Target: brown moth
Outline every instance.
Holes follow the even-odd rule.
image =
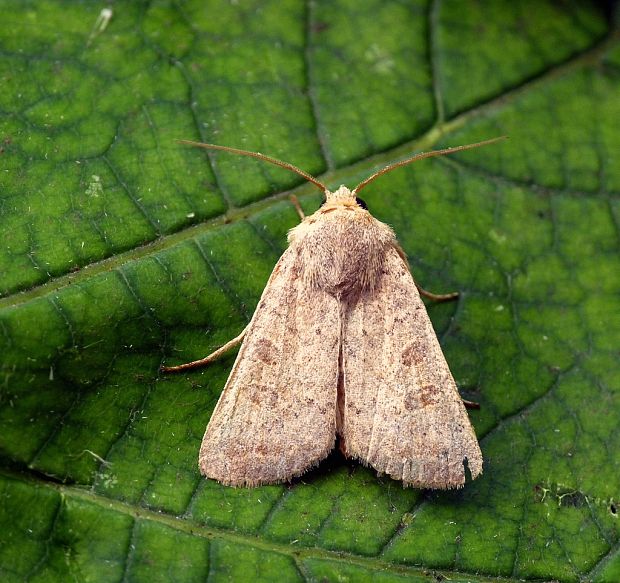
[[[497,140],[419,154],[378,171],[352,190],[343,186],[332,192],[312,176],[287,163],[256,153],[216,145],[187,142],[191,145],[255,157],[293,170],[324,190],[326,199],[321,208],[288,233],[289,245],[272,272],[250,323],[239,336],[205,359],[174,367],[164,367],[164,371],[179,371],[209,363],[234,346],[243,342],[229,377],[207,427],[198,457],[202,474],[229,486],[250,486],[286,482],[317,465],[334,447],[338,436],[342,453],[400,481],[406,486],[441,489],[463,487],[467,465],[473,479],[481,473],[483,460],[478,442],[419,293],[441,300],[457,295],[433,296],[415,285],[405,257],[391,228],[373,217],[356,194],[381,174],[416,160],[481,146]]]

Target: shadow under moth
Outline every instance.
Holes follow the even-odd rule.
[[[164,372],[185,370],[207,364],[242,341],[236,361],[207,427],[200,450],[199,464],[202,474],[230,486],[250,486],[286,482],[317,465],[334,448],[337,438],[342,453],[412,487],[442,489],[463,487],[468,467],[472,480],[482,472],[482,454],[462,400],[419,294],[441,300],[458,295],[435,296],[416,286],[405,257],[391,228],[373,217],[356,194],[378,176],[419,159],[451,153],[496,142],[499,138],[475,144],[422,153],[383,168],[351,190],[343,186],[332,192],[318,180],[292,165],[259,153],[215,145],[184,141],[190,145],[254,157],[293,170],[323,190],[326,200],[316,213],[303,217],[301,223],[288,233],[289,246],[274,268],[252,318],[243,332],[214,353],[193,363],[163,368]]]

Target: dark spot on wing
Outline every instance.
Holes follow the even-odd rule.
[[[415,393],[411,392],[410,392],[405,395],[404,403],[405,409],[411,411],[411,410],[415,410],[417,407],[417,400],[415,396]]]
[[[406,394],[404,400],[404,406],[406,410],[412,410],[424,408],[430,405],[434,405],[437,401],[437,388],[433,385],[427,384],[422,386],[416,391],[412,391]]]
[[[428,384],[422,386],[419,392],[419,399],[423,407],[425,407],[436,403],[437,388],[434,385]]]
[[[271,341],[266,338],[260,338],[257,342],[255,349],[255,353],[257,358],[265,364],[272,365],[277,363],[277,352],[275,347]]]
[[[413,342],[405,348],[401,355],[401,360],[402,364],[408,367],[412,366],[414,364],[419,365],[424,359],[424,354],[421,347],[419,343]]]

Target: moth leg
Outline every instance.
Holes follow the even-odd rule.
[[[292,194],[289,198],[294,207],[298,214],[302,222],[305,218],[305,214],[296,196]]]
[[[466,399],[462,399],[462,401],[464,405],[467,409],[480,409],[480,404],[476,402],[467,400]]]
[[[419,284],[415,283],[416,286],[421,296],[425,297],[430,300],[440,302],[453,300],[459,297],[459,292],[454,292],[443,294],[435,294],[424,289]]]
[[[177,372],[202,367],[216,360],[231,349],[240,344],[242,341],[247,329],[247,326],[240,334],[209,355],[201,359],[180,365],[167,367],[168,366],[161,366],[160,371],[164,373]]]

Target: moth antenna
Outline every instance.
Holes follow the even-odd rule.
[[[508,138],[508,136],[502,136],[472,144],[419,153],[411,157],[387,166],[364,180],[353,189],[352,194],[356,193],[380,176],[400,167],[422,159],[444,155],[475,148],[491,144]]]
[[[322,189],[324,193],[328,192],[327,187],[323,184],[320,181],[294,165],[266,155],[259,152],[255,152],[243,150],[225,146],[206,143],[197,142],[189,140],[177,140],[178,143],[204,148],[205,149],[220,150],[236,154],[255,158],[287,169],[296,173],[317,186]]]

